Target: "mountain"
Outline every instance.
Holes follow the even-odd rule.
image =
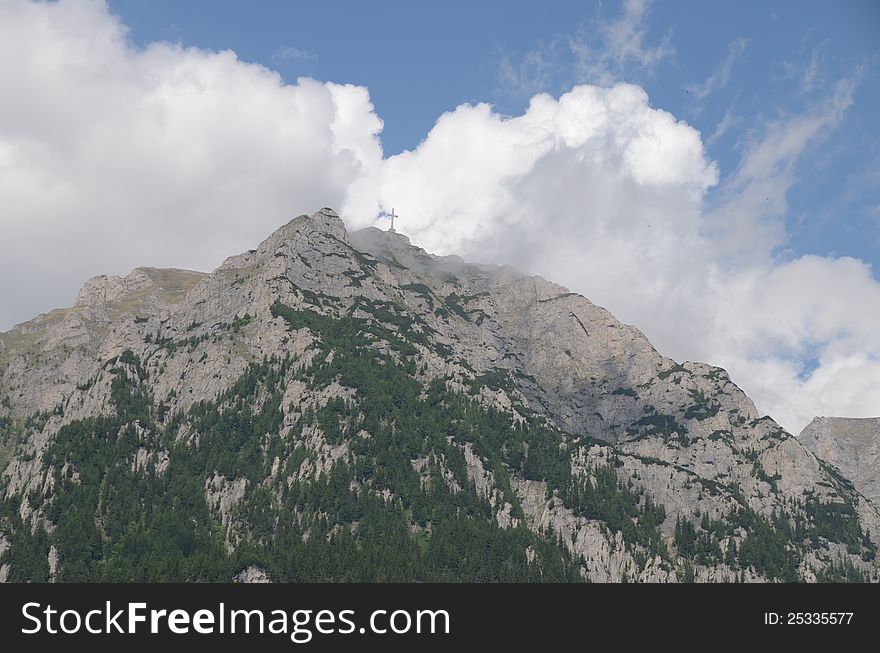
[[[512,269],[429,255],[399,234],[370,229],[348,234],[336,212],[327,209],[291,220],[253,250],[230,258],[211,274],[141,268],[124,277],[99,277],[86,283],[73,307],[50,312],[0,335],[0,434],[4,455],[0,517],[0,580],[373,581],[773,581],[878,580],[879,512],[842,474],[757,410],[722,369],[699,363],[678,363],[659,354],[639,331],[566,288]]]
[[[880,417],[866,418],[817,417],[803,429],[798,437],[800,442],[817,456],[836,467],[845,477],[851,480],[857,490],[876,506],[880,506]]]

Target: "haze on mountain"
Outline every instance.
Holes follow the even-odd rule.
[[[139,267],[125,277],[99,276],[84,284],[73,307],[51,311],[0,335],[0,581],[601,581],[686,582],[878,580],[878,508],[842,473],[758,410],[721,368],[666,358],[638,330],[561,285],[508,268],[431,255],[397,233],[370,228],[350,233],[333,209],[294,218],[253,249],[229,258],[212,273]]]

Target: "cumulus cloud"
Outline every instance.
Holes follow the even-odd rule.
[[[364,88],[305,80],[287,86],[272,70],[240,61],[232,51],[212,52],[162,43],[138,50],[127,41],[125,29],[100,1],[54,3],[2,2],[0,8],[0,183],[2,250],[0,261],[0,323],[5,328],[49,306],[67,305],[84,279],[97,273],[122,273],[139,264],[180,265],[212,270],[227,254],[249,248],[297,210],[344,203],[350,187],[382,157],[377,136],[382,127]]]
[[[815,415],[876,416],[880,402],[880,343],[876,326],[880,317],[880,286],[865,263],[848,257],[834,258],[803,256],[779,265],[768,264],[738,270],[720,281],[724,290],[707,306],[713,310],[700,345],[704,355],[723,361],[734,377],[740,381],[761,407],[790,429],[798,430]]]
[[[643,329],[662,352],[680,359],[703,360],[724,366],[764,410],[795,431],[815,414],[867,415],[880,408],[880,287],[865,264],[854,259],[806,257],[780,261],[786,193],[797,180],[797,163],[803,152],[836,126],[852,102],[853,82],[842,82],[832,96],[798,115],[784,116],[751,135],[741,166],[724,180],[705,152],[699,131],[652,105],[638,85],[576,86],[558,97],[536,94],[522,115],[507,118],[486,104],[464,105],[442,115],[417,149],[384,159],[379,138],[382,127],[365,88],[302,79],[290,86],[267,68],[242,62],[231,52],[212,52],[163,43],[136,49],[102,2],[0,3],[0,203],[0,329],[54,306],[69,305],[79,285],[94,273],[122,273],[142,264],[212,269],[226,256],[249,248],[294,214],[327,205],[339,207],[352,228],[376,223],[381,210],[394,206],[401,217],[396,227],[428,250],[515,265],[567,285]],[[665,52],[644,45],[644,4],[630,3],[624,15],[634,27],[608,32],[607,39],[633,42],[649,64]]]
[[[582,85],[556,99],[544,94],[535,96],[522,116],[507,118],[496,113],[488,104],[464,105],[442,116],[418,149],[388,158],[383,167],[379,191],[381,204],[397,206],[410,216],[406,229],[432,250],[450,252],[482,247],[483,238],[497,238],[505,228],[530,229],[546,226],[549,237],[569,227],[565,220],[577,218],[577,228],[585,239],[592,232],[627,241],[633,230],[644,228],[655,215],[658,237],[669,221],[692,223],[703,192],[717,180],[715,165],[705,160],[698,133],[666,112],[650,108],[646,93],[637,86],[619,85],[609,89]],[[511,238],[504,247],[517,249],[517,239]],[[656,203],[667,200],[674,205],[671,210]],[[516,252],[515,260],[522,260],[529,252]]]

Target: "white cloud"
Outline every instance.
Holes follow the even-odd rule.
[[[318,56],[314,53],[305,49],[294,46],[287,46],[279,49],[273,56],[273,60],[278,61],[289,61],[312,62],[318,62]]]
[[[880,342],[876,326],[880,321],[880,285],[873,278],[867,265],[854,259],[804,256],[790,262],[775,266],[767,265],[744,271],[727,283],[728,295],[712,304],[714,321],[706,330],[712,335],[702,344],[707,353],[727,361],[727,366],[759,403],[784,425],[799,429],[815,415],[876,416],[880,407]],[[804,361],[810,361],[817,368],[805,376]]]
[[[648,19],[652,0],[625,0],[620,15],[612,18],[598,16],[586,25],[582,25],[573,33],[560,36],[547,43],[518,57],[508,53],[501,53],[498,73],[501,90],[507,93],[530,95],[550,88],[552,80],[564,80],[564,86],[586,83],[608,86],[624,79],[638,79],[652,74],[658,65],[675,55],[669,32],[658,43],[650,44],[648,37]]]
[[[728,47],[728,52],[724,60],[715,68],[707,79],[701,84],[691,84],[685,87],[692,96],[699,102],[701,102],[714,93],[724,88],[728,85],[732,71],[734,65],[743,54],[747,45],[747,39],[743,38],[738,38]]]
[[[716,126],[713,132],[706,140],[706,144],[711,146],[725,136],[732,128],[741,123],[742,119],[734,114],[731,109],[728,109]]]
[[[820,56],[819,49],[817,48],[812,51],[810,61],[803,72],[802,83],[802,91],[809,92],[815,89],[820,84],[820,73],[819,69],[820,63]]]
[[[505,226],[529,227],[543,212],[541,203],[563,202],[559,215],[571,215],[573,205],[584,208],[575,212],[579,221],[591,206],[590,224],[626,241],[630,229],[638,227],[649,215],[661,216],[655,201],[668,198],[683,211],[663,218],[684,222],[693,219],[702,192],[716,181],[715,166],[705,161],[698,133],[666,112],[649,108],[645,92],[637,86],[619,85],[609,89],[581,85],[557,100],[547,95],[536,95],[523,116],[508,119],[494,112],[489,105],[464,105],[442,116],[417,150],[388,158],[381,177],[380,202],[387,207],[393,205],[409,215],[406,230],[432,250],[448,252],[466,250],[477,239],[490,236]],[[661,219],[655,230],[664,228]]]
[[[140,264],[211,269],[228,254],[248,249],[293,214],[327,205],[340,207],[352,227],[372,224],[381,208],[395,207],[401,216],[397,227],[427,249],[514,264],[566,284],[644,330],[661,351],[680,359],[703,360],[725,366],[764,410],[795,430],[816,413],[866,415],[880,410],[880,289],[864,264],[856,260],[809,257],[779,262],[774,251],[784,240],[785,195],[797,179],[798,157],[839,123],[852,100],[853,82],[843,82],[826,102],[768,124],[747,145],[742,165],[722,183],[697,131],[668,113],[651,107],[644,91],[635,85],[577,86],[558,98],[536,94],[522,115],[504,118],[487,104],[465,105],[443,115],[417,149],[384,159],[378,136],[382,128],[365,88],[302,79],[288,86],[271,70],[239,61],[234,55],[156,43],[142,50],[128,43],[124,28],[101,2],[32,3],[0,1],[0,295],[0,324],[7,326],[53,306],[69,305],[83,279],[98,273],[122,273]],[[608,32],[608,43],[635,43],[607,61],[657,62],[669,54],[662,46],[644,46],[643,6],[635,2],[623,12],[630,22]],[[805,375],[804,359],[817,369]]]
[[[344,203],[349,188],[382,157],[377,135],[383,125],[373,111],[366,89],[300,79],[296,85],[284,85],[276,72],[238,60],[232,51],[212,52],[161,43],[137,50],[127,41],[125,29],[100,1],[53,3],[0,2],[0,172],[0,249],[1,325],[6,327],[50,306],[68,305],[85,277],[100,273],[122,273],[139,264],[181,265],[210,270],[229,254],[252,246],[295,212]]]
[[[827,136],[841,121],[846,111],[852,104],[857,81],[856,77],[839,81],[830,97],[800,114],[785,116],[766,125],[759,135],[748,143],[739,167],[725,183],[709,213],[708,226],[719,246],[719,255],[725,259],[747,259],[757,262],[767,259],[786,239],[784,219],[787,208],[787,193],[798,180],[796,169],[801,156],[808,147]]]
[[[823,42],[812,48],[810,53],[809,60],[783,62],[783,76],[797,81],[800,93],[808,94],[822,87],[826,80],[822,70],[824,62],[822,52],[827,43]],[[803,45],[801,49],[802,55],[806,45]]]
[[[499,89],[502,93],[529,96],[548,88],[554,80],[558,78],[564,65],[560,56],[560,40],[556,39],[548,45],[529,51],[520,57],[507,52],[501,52],[499,58],[498,77]]]
[[[665,36],[661,42],[653,46],[646,44],[647,20],[650,10],[651,0],[624,0],[622,13],[618,18],[595,22],[592,30],[598,33],[599,38],[597,43],[584,38],[571,41],[572,49],[576,55],[582,78],[605,86],[622,78],[631,64],[647,72],[652,71],[659,63],[673,56],[674,52],[669,33]]]

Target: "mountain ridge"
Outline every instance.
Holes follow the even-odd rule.
[[[138,268],[125,278],[98,277],[86,283],[75,306],[48,314],[0,335],[0,432],[10,460],[2,474],[6,511],[0,515],[0,579],[22,578],[22,568],[59,580],[127,577],[132,571],[114,548],[142,537],[158,548],[169,524],[137,534],[153,513],[135,500],[173,501],[172,488],[185,488],[201,531],[187,532],[202,548],[174,553],[176,580],[207,579],[186,565],[208,550],[221,580],[235,577],[298,581],[321,568],[309,546],[316,531],[352,560],[384,546],[359,526],[368,515],[402,538],[408,579],[479,580],[487,569],[458,569],[447,545],[475,538],[503,552],[505,578],[671,581],[877,579],[878,511],[842,476],[756,409],[722,369],[699,363],[678,363],[659,354],[641,332],[562,286],[512,269],[430,255],[398,234],[369,229],[350,234],[334,210],[293,218],[250,251],[229,257],[211,274]],[[89,559],[72,537],[61,506],[76,492],[85,492],[92,511],[76,524],[95,534]],[[117,474],[132,513],[116,515],[98,461]],[[356,578],[365,565],[386,579],[391,569],[362,561],[330,579]],[[42,531],[37,547],[46,558],[16,563],[21,548]],[[308,571],[286,567],[282,539],[311,565]],[[332,494],[336,502],[329,510],[312,495],[338,475]],[[376,500],[395,514],[393,524],[375,517]],[[80,480],[91,466],[99,482],[95,489]],[[458,511],[448,515],[438,504],[441,497]],[[392,461],[376,443],[387,440]]]

